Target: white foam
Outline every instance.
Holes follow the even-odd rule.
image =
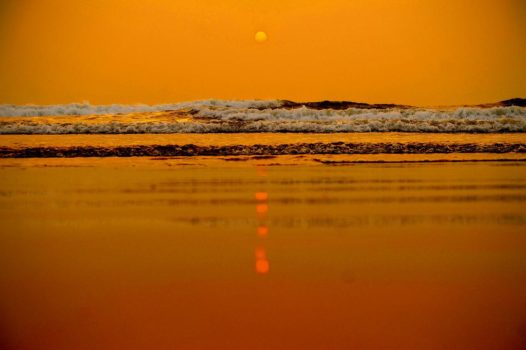
[[[345,110],[297,108],[293,109],[280,108],[282,101],[226,101],[210,100],[167,105],[147,106],[138,105],[132,106],[115,105],[111,106],[94,106],[87,104],[80,104],[49,106],[2,106],[1,113],[12,115],[48,115],[73,115],[68,117],[3,118],[0,122],[0,134],[73,134],[96,133],[114,134],[129,133],[195,133],[228,132],[319,132],[323,133],[342,132],[449,132],[526,132],[526,107],[501,107],[485,108],[465,107],[448,110],[426,109],[368,109],[350,108]],[[165,118],[162,114],[153,116],[147,113],[159,111],[189,109],[193,111],[186,120]],[[118,115],[100,117],[95,124],[82,115],[131,112],[145,114],[132,117]]]
[[[0,104],[0,116],[37,116],[90,115],[128,113],[153,112],[191,108],[214,107],[241,108],[267,108],[280,106],[281,102],[277,100],[219,100],[209,99],[211,100],[194,101],[169,104],[148,105],[144,104],[128,105],[115,104],[109,105],[92,105],[87,102],[56,105],[22,105]]]

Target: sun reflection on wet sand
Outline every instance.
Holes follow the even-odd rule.
[[[268,204],[264,203],[260,204],[257,204],[256,207],[256,211],[258,215],[263,217],[266,216],[267,213],[269,208],[268,209]]]
[[[265,238],[268,236],[269,229],[267,223],[267,216],[269,208],[268,200],[269,196],[268,192],[264,191],[260,191],[255,193],[256,205],[256,212],[258,220],[257,235],[260,239]],[[265,247],[261,245],[257,247],[255,252],[256,266],[256,272],[259,274],[268,274],[270,269],[270,264],[266,252]],[[266,169],[257,168],[257,175],[261,177],[266,177],[268,174]]]
[[[268,230],[269,232],[268,226],[264,225],[261,225],[257,227],[257,233],[259,237],[264,238],[268,236]]]
[[[255,251],[256,265],[256,272],[260,274],[267,274],[269,271],[270,265],[267,256],[265,248],[261,246],[262,247],[257,247]]]
[[[256,192],[255,195],[256,200],[260,201],[264,201],[265,203],[268,199],[268,193],[266,192]]]
[[[263,350],[268,349],[417,349],[434,350],[459,349],[495,350],[524,348],[526,296],[526,235],[526,165],[522,163],[360,164],[341,166],[270,166],[265,170],[251,163],[235,162],[236,166],[162,168],[117,165],[98,167],[51,166],[25,159],[32,167],[1,166],[0,221],[0,349],[56,350],[93,349]]]

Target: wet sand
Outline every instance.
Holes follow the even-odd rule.
[[[257,145],[255,144],[274,145],[296,143],[332,143],[336,142],[355,143],[429,143],[452,144],[474,143],[481,144],[508,143],[515,144],[526,143],[526,133],[488,134],[450,133],[425,133],[370,132],[366,133],[227,133],[193,134],[184,133],[174,134],[77,134],[51,135],[0,135],[0,146],[14,148],[43,147],[77,147],[82,146],[105,147],[161,145],[178,145],[193,144],[199,146]]]
[[[281,156],[265,159],[242,157],[140,158],[0,159],[0,343],[3,349],[451,349],[523,349],[526,343],[526,163],[512,159],[506,162],[465,162],[469,158],[489,160],[518,154],[430,155],[337,155]],[[392,161],[452,160],[456,157],[464,162],[361,164],[352,161]]]
[[[486,134],[482,135],[466,134],[393,133],[349,134],[274,134],[176,134],[159,136],[154,134],[139,135],[42,135],[36,136],[30,135],[0,136],[0,158],[112,157],[163,156],[167,157],[190,156],[216,156],[265,155],[321,154],[325,155],[338,154],[440,154],[463,153],[512,154],[526,154],[526,134]]]

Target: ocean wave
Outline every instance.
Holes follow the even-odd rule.
[[[313,110],[337,110],[360,109],[378,110],[395,109],[418,109],[413,106],[393,104],[372,104],[349,101],[336,101],[298,102],[287,100],[227,100],[209,99],[203,100],[153,105],[140,104],[130,105],[115,104],[107,105],[93,105],[88,102],[54,105],[26,105],[0,104],[0,116],[14,116],[63,116],[113,114],[138,113],[167,111],[185,109],[228,108],[233,110],[240,109],[294,109],[303,107]],[[496,107],[526,107],[526,99],[520,98],[515,98],[493,103],[470,106],[478,109]]]
[[[278,100],[221,100],[209,99],[211,100],[194,101],[168,104],[148,105],[144,104],[126,105],[121,104],[101,105],[93,105],[87,102],[55,105],[24,105],[0,104],[0,116],[4,117],[31,116],[63,116],[68,115],[72,116],[85,115],[117,114],[154,112],[194,108],[198,109],[204,107],[250,108],[275,108],[281,106],[282,102]]]
[[[287,101],[221,101],[212,100],[173,105],[145,106],[123,106],[115,105],[112,109],[107,106],[99,111],[113,111],[112,114],[99,115],[92,112],[103,106],[67,105],[69,109],[60,110],[63,106],[53,109],[57,113],[76,113],[76,115],[60,116],[5,117],[0,119],[0,134],[124,134],[147,133],[211,133],[302,132],[323,133],[346,132],[421,132],[450,133],[460,132],[475,133],[526,132],[526,108],[517,106],[482,108],[478,107],[463,107],[452,109],[429,109],[397,107],[391,108],[356,108],[334,109],[330,108],[316,109],[305,106],[283,107]],[[28,110],[16,110],[20,113],[35,113]]]

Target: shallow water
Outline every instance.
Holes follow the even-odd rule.
[[[266,161],[230,162],[216,158],[196,158],[197,164],[145,159],[0,160],[0,341],[3,349],[470,349],[523,349],[526,342],[526,164],[518,162],[411,164],[356,164],[337,166],[297,162],[289,156]]]
[[[470,143],[481,144],[504,143],[526,143],[526,133],[518,133],[506,134],[500,133],[487,134],[453,133],[384,133],[380,132],[376,133],[328,133],[324,134],[316,133],[229,133],[191,134],[178,133],[174,134],[77,134],[55,135],[0,135],[0,146],[17,148],[34,147],[52,147],[95,146],[104,147],[115,146],[160,145],[178,144],[176,145],[192,144],[203,146],[250,145],[259,144],[272,145],[296,143],[322,143],[339,142],[370,143],[409,143],[413,142],[449,144],[454,143]]]
[[[394,133],[345,133],[325,134],[293,133],[221,134],[147,134],[141,135],[131,134],[109,135],[0,135],[0,158],[64,158],[87,157],[160,157],[233,156],[320,155],[360,155],[383,154],[390,159],[393,154],[430,155],[434,159],[436,154],[487,154],[489,159],[498,159],[522,158],[526,150],[525,133],[507,134],[470,134]]]

